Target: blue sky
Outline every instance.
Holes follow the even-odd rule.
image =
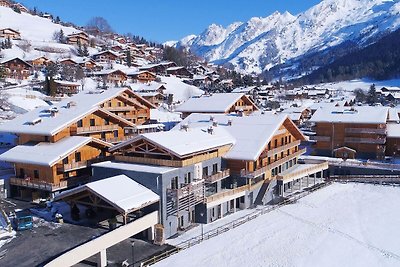
[[[100,0],[19,0],[25,5],[31,8],[35,7],[44,12],[48,12],[60,16],[61,20],[73,22],[78,25],[85,25],[91,17],[100,16],[105,17],[116,32],[123,33],[129,32],[142,36],[151,41],[162,42],[169,40],[177,40],[190,34],[200,34],[206,27],[212,23],[220,24],[224,26],[236,21],[246,21],[250,18],[256,16],[266,17],[276,11],[284,12],[286,10],[295,15],[322,1],[320,0],[198,0],[117,0],[112,1]]]

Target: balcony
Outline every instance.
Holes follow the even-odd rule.
[[[315,141],[319,142],[317,141],[324,142],[329,142],[331,141],[331,137],[329,136],[311,136],[310,135],[309,140]]]
[[[346,130],[345,128],[345,133],[352,134],[371,134],[384,135],[386,134],[386,130],[385,128],[381,129],[367,128],[347,128]]]
[[[283,146],[278,147],[268,151],[267,154],[268,157],[271,157],[283,151],[285,151],[296,146],[300,145],[301,141],[299,140],[292,142]]]
[[[12,185],[24,187],[51,192],[60,191],[58,190],[66,189],[71,187],[89,182],[89,178],[88,176],[84,176],[82,177],[78,177],[68,178],[67,180],[61,181],[57,184],[38,180],[33,180],[30,178],[14,178],[16,177],[10,178],[10,184]]]
[[[102,139],[102,140],[113,144],[123,142],[131,139],[135,137],[136,136],[125,136],[121,137],[117,137],[107,138]]]
[[[100,125],[102,126],[97,126],[81,127],[77,127],[77,134],[82,134],[100,132],[108,132],[116,130],[118,130],[119,126],[117,125]]]
[[[83,161],[79,162],[75,162],[67,164],[61,164],[57,165],[57,171],[60,172],[64,172],[71,171],[79,169],[87,168],[88,166],[88,162],[86,161]]]
[[[122,106],[118,107],[105,107],[103,108],[111,112],[118,112],[129,111],[136,110],[136,108],[132,106]]]
[[[243,177],[250,178],[255,178],[272,169],[287,162],[288,161],[298,157],[306,152],[306,149],[301,149],[301,150],[282,158],[268,165],[254,171],[247,171],[243,169],[241,172],[241,176]]]
[[[206,176],[205,179],[206,183],[214,183],[218,181],[226,178],[230,176],[230,169],[225,169],[227,170],[220,171],[212,175]]]
[[[245,194],[243,193],[251,188],[250,187],[249,185],[244,185],[233,189],[231,189],[225,190],[212,195],[208,196],[205,198],[205,202],[208,203],[221,199],[226,197],[235,195],[241,193]]]
[[[247,111],[251,111],[253,110],[253,106],[249,105],[245,105],[247,106],[235,106],[235,111],[241,111],[239,110]]]
[[[167,193],[168,193],[174,197],[179,199],[190,195],[191,194],[198,193],[196,194],[202,197],[204,196],[204,184],[203,180],[200,181],[191,183],[184,186],[178,189],[167,189]]]
[[[322,162],[324,163],[314,164],[297,164],[296,167],[292,167],[294,168],[298,167],[297,170],[295,168],[292,172],[289,168],[286,173],[287,174],[283,173],[277,176],[276,180],[290,181],[304,177],[324,170],[328,169],[328,162]]]
[[[351,143],[368,144],[373,144],[382,145],[386,143],[386,138],[365,138],[351,137],[347,137],[344,139],[345,143]]]

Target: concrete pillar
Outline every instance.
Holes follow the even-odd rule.
[[[300,178],[299,181],[299,190],[302,190],[302,186],[304,186],[302,184],[303,178]]]
[[[107,265],[107,260],[106,249],[101,251],[97,254],[97,267],[106,267]]]
[[[151,227],[147,229],[148,233],[148,239],[149,241],[153,241],[154,239],[154,226],[151,226]]]
[[[308,188],[309,186],[309,176],[311,175],[307,175],[306,179],[307,177],[306,184]]]
[[[219,213],[221,219],[222,217],[223,219],[223,204],[220,204],[220,215]]]
[[[279,187],[280,191],[280,194],[283,198],[285,194],[284,189],[284,184],[283,184],[279,186],[280,188]]]
[[[313,184],[314,186],[316,184],[316,180],[317,176],[316,178],[317,174],[315,173],[314,173],[314,184]]]
[[[237,199],[234,199],[233,211],[235,214],[236,211],[236,207],[237,209],[236,204]]]

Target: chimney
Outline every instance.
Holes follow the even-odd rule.
[[[210,122],[213,122],[214,120],[214,116],[211,115],[210,118]]]
[[[215,127],[219,126],[218,125],[218,122],[215,120],[213,120],[212,126]]]
[[[212,135],[214,130],[212,126],[210,126],[207,130],[208,133]]]
[[[233,123],[232,119],[229,119],[228,122],[228,126],[232,126],[232,121]]]

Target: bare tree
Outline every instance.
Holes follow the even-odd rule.
[[[93,28],[98,30],[102,33],[112,33],[113,31],[112,27],[110,25],[106,19],[102,17],[92,17],[88,22],[86,26],[88,28]]]

